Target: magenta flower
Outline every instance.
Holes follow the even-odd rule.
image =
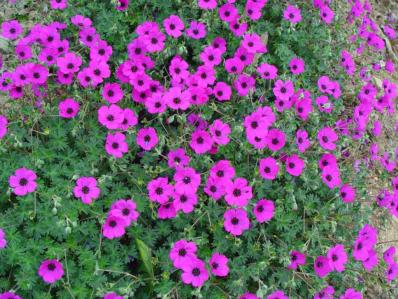
[[[119,4],[116,8],[118,11],[126,11],[128,8],[129,4],[129,0],[118,0]],[[122,296],[118,296],[114,299],[119,299],[121,298],[117,298]]]
[[[326,5],[323,5],[320,9],[320,15],[322,20],[327,24],[331,24],[333,20],[334,16],[334,12]]]
[[[177,211],[175,207],[173,202],[167,202],[167,203],[160,205],[158,209],[158,218],[161,219],[171,219],[176,217],[177,213]]]
[[[203,23],[195,21],[191,21],[190,26],[186,31],[186,35],[194,39],[201,39],[205,37],[207,32],[206,31],[206,25]]]
[[[200,8],[204,10],[212,10],[216,8],[217,6],[217,0],[198,0],[198,4],[199,8]]]
[[[225,200],[228,204],[232,206],[243,207],[247,205],[249,201],[252,197],[252,188],[248,183],[246,179],[242,178],[236,178],[235,180],[230,182],[226,184],[225,189]]]
[[[142,128],[138,131],[136,139],[137,144],[143,149],[146,151],[149,151],[155,147],[158,143],[158,138],[157,133],[155,129],[151,127],[147,128]]]
[[[286,295],[283,291],[279,290],[276,291],[266,297],[266,299],[289,299],[288,295],[287,297]]]
[[[72,98],[68,98],[63,101],[60,102],[58,106],[59,111],[59,115],[60,117],[69,119],[73,118],[78,114],[80,107],[79,103],[73,99]]]
[[[303,73],[305,69],[305,64],[303,59],[299,58],[294,58],[290,61],[289,66],[290,70],[293,74],[297,75]]]
[[[335,291],[333,287],[331,286],[327,286],[319,292],[314,295],[314,299],[334,299],[334,293]]]
[[[52,0],[50,1],[51,9],[65,10],[68,6],[68,0]]]
[[[33,64],[31,68],[30,69],[30,80],[32,84],[42,85],[45,84],[49,75],[49,71],[48,70],[46,67],[39,64]]]
[[[1,293],[0,295],[0,299],[21,299],[23,298],[19,296],[12,292],[4,292],[6,293]]]
[[[106,219],[104,225],[103,223],[102,230],[103,236],[109,239],[112,239],[122,237],[125,233],[125,229],[127,225],[124,218],[123,218],[115,213],[110,213]]]
[[[246,34],[243,36],[243,40],[241,42],[241,46],[242,46],[250,53],[266,53],[267,51],[266,45],[262,42],[261,38],[258,34],[254,33],[250,33],[252,34]]]
[[[232,90],[230,86],[224,82],[217,82],[213,89],[213,93],[217,100],[222,101],[229,101],[231,97],[232,93]]]
[[[215,177],[209,176],[206,182],[206,184],[204,188],[204,192],[214,200],[218,200],[223,196],[225,195],[225,186],[219,182],[223,181]]]
[[[273,180],[277,177],[279,169],[278,163],[275,159],[271,157],[266,157],[268,158],[261,159],[259,163],[259,170],[261,177],[267,180]]]
[[[110,214],[114,213],[118,215],[119,217],[123,218],[127,226],[129,226],[132,222],[136,222],[138,218],[140,213],[136,210],[136,203],[131,199],[120,199],[116,201],[111,205],[111,207]]]
[[[355,241],[353,253],[353,258],[358,261],[365,261],[367,258],[368,260],[370,250],[372,246],[363,238],[359,238]]]
[[[290,175],[295,176],[300,176],[305,166],[305,163],[303,159],[299,158],[300,157],[296,154],[293,154],[293,155],[286,158],[286,170]]]
[[[340,187],[340,195],[344,203],[350,203],[354,201],[355,201],[356,192],[355,188],[350,185],[346,184],[345,184]]]
[[[270,200],[264,199],[260,199],[256,204],[254,208],[253,207],[253,212],[256,218],[256,219],[259,223],[263,223],[268,221],[272,219],[274,214],[275,208],[274,202]]]
[[[113,134],[109,133],[106,138],[105,149],[108,154],[116,158],[122,158],[124,154],[128,152],[128,144],[127,144],[125,135],[122,133],[117,132]]]
[[[346,252],[345,253],[344,245],[340,244],[338,244],[333,247],[329,249],[327,253],[327,257],[329,261],[329,264],[332,270],[334,270],[338,272],[343,272],[345,269],[345,265],[348,261],[348,256]]]
[[[336,149],[336,144],[334,143],[338,140],[338,136],[332,128],[326,127],[318,131],[317,137],[321,147],[327,150],[332,150],[332,151]]]
[[[125,108],[123,111],[123,120],[120,125],[119,128],[121,130],[125,131],[131,127],[133,127],[137,125],[138,123],[138,118],[135,112],[132,110],[128,108]]]
[[[340,296],[339,299],[361,299],[363,298],[361,293],[355,290],[355,289],[350,288],[346,290],[345,293]]]
[[[0,249],[4,249],[7,245],[7,242],[5,237],[5,233],[1,228],[0,230]]]
[[[102,94],[103,97],[108,103],[113,104],[114,104],[120,101],[123,97],[123,92],[119,84],[117,83],[106,83],[104,86]]]
[[[245,74],[240,74],[234,82],[234,84],[233,84],[239,96],[247,96],[251,90],[252,91],[255,90],[255,79],[251,76],[249,76]]]
[[[16,20],[12,20],[8,21],[4,21],[1,25],[1,34],[4,38],[8,39],[13,40],[17,39],[23,31],[23,29],[19,22]]]
[[[68,52],[70,53],[66,53],[63,57],[59,57],[57,60],[57,65],[59,69],[62,73],[74,73],[78,72],[82,63],[82,61],[81,57],[72,52]]]
[[[239,14],[238,10],[234,5],[230,3],[225,3],[227,4],[223,4],[219,9],[219,16],[221,20],[228,23],[235,20],[239,17]]]
[[[120,296],[113,292],[112,293],[108,293],[104,295],[103,299],[124,299],[124,297]],[[123,0],[118,0],[121,1]]]
[[[190,213],[194,210],[194,206],[197,204],[198,200],[196,193],[182,192],[180,192],[176,191],[173,195],[174,201],[173,199],[173,204],[177,212],[178,211],[182,211],[186,214]]]
[[[178,192],[191,194],[196,192],[201,182],[201,178],[199,174],[195,171],[195,169],[188,167],[184,168],[177,168],[173,178],[174,178],[175,184],[175,190]]]
[[[293,24],[295,24],[301,21],[302,19],[301,14],[301,10],[298,8],[292,5],[288,5],[286,9],[285,8],[284,13],[283,15],[285,20],[289,21]]]
[[[18,196],[25,196],[26,194],[34,192],[37,188],[37,185],[36,180],[37,176],[35,172],[29,169],[25,168],[20,168],[16,170],[14,174],[9,177],[9,185],[13,190],[14,194]]]
[[[0,115],[0,141],[7,133],[7,131],[8,121],[6,117],[2,115]]]
[[[398,264],[396,263],[391,263],[393,264],[389,264],[386,271],[385,270],[385,275],[388,282],[392,282],[390,281],[395,280],[398,275]]]
[[[190,157],[187,155],[186,154],[184,149],[182,148],[178,148],[178,149],[170,151],[168,154],[168,166],[175,169],[179,167],[184,167],[188,165],[190,160]]]
[[[209,261],[209,263],[211,270],[212,274],[219,277],[224,277],[228,275],[229,271],[228,263],[228,259],[226,256],[216,252],[212,256]]]
[[[337,168],[337,160],[333,154],[323,154],[320,160],[319,161],[319,168],[322,170],[328,166],[332,167],[333,168]]]
[[[274,152],[278,151],[284,147],[286,141],[286,137],[284,132],[283,132],[278,129],[272,128],[274,129],[269,130],[267,137],[267,144],[269,149]]]
[[[198,129],[193,132],[191,136],[190,146],[195,153],[201,155],[199,154],[203,154],[207,152],[211,149],[213,142],[211,137],[209,133],[203,130]]]
[[[163,25],[165,29],[166,33],[174,38],[177,38],[181,36],[182,34],[183,29],[184,31],[185,26],[181,18],[175,15],[171,15],[163,21]]]
[[[63,266],[62,265],[58,260],[54,259],[52,260],[46,260],[42,262],[39,268],[38,273],[45,282],[50,284],[55,282],[61,279],[64,274]]]
[[[224,182],[228,182],[232,180],[235,175],[235,170],[233,166],[231,164],[229,160],[220,160],[213,165],[210,170],[210,176],[219,180],[220,181]]]
[[[299,129],[296,133],[296,144],[297,146],[299,151],[303,153],[311,146],[310,141],[308,138],[308,134],[307,131]]]
[[[166,111],[167,107],[167,105],[165,101],[164,102],[163,94],[160,92],[153,94],[149,97],[147,98],[145,102],[145,106],[147,110],[150,114],[160,114]]]
[[[290,264],[288,265],[288,269],[296,270],[299,267],[297,266],[301,266],[305,265],[306,261],[306,255],[298,251],[295,251],[295,250],[290,253]]]
[[[73,192],[75,197],[81,199],[81,201],[85,204],[91,204],[93,200],[97,199],[99,197],[100,193],[100,189],[97,185],[97,180],[93,177],[80,177],[76,182],[76,186],[74,187]]]
[[[231,210],[227,210],[224,214],[224,229],[228,232],[232,234],[234,236],[238,236],[244,234],[242,233],[248,229],[249,229],[250,223],[249,219],[245,210],[241,209],[229,209]]]
[[[315,260],[314,265],[314,269],[317,275],[321,278],[322,278],[328,275],[332,270],[332,268],[330,267],[328,258],[323,256],[318,256]]]
[[[246,293],[239,297],[239,299],[261,299],[261,298],[256,296],[256,295],[249,292],[246,292]]]
[[[257,72],[261,77],[262,78],[266,80],[272,80],[278,77],[278,69],[274,65],[266,64],[268,63],[264,63],[258,66],[260,67],[257,68]]]
[[[184,284],[190,284],[194,287],[200,287],[208,280],[209,276],[208,272],[205,266],[205,263],[197,258],[190,260],[190,263],[187,263],[182,267],[183,273],[181,274],[181,278]]]
[[[217,119],[217,120],[214,121],[212,125],[210,125],[209,130],[213,140],[213,142],[219,145],[224,145],[228,144],[230,140],[229,135],[231,133],[231,129],[229,125]]]
[[[396,249],[394,246],[390,246],[387,250],[384,251],[383,255],[383,259],[385,262],[385,263],[389,265],[395,263],[395,259]]]
[[[189,242],[183,239],[174,243],[169,254],[169,257],[173,263],[173,266],[179,269],[182,269],[187,264],[191,263],[191,261],[196,259],[197,245],[193,242]]]
[[[334,166],[327,166],[323,168],[322,173],[322,179],[325,184],[331,189],[333,189],[337,187],[341,184],[340,174],[338,168]]]
[[[366,260],[362,261],[362,264],[365,270],[369,272],[371,272],[378,263],[378,258],[376,250],[370,249],[368,253],[368,257]]]
[[[147,187],[149,199],[154,202],[156,202],[160,204],[166,204],[171,196],[172,196],[174,192],[174,188],[173,186],[169,184],[168,178],[160,177],[155,179],[154,179],[148,183]]]
[[[216,49],[212,46],[208,46],[204,48],[204,50],[199,54],[200,59],[203,63],[205,65],[212,67],[220,64],[222,60],[222,52],[218,49]]]

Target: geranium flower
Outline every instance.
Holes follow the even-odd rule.
[[[344,245],[340,244],[338,244],[328,250],[327,255],[328,261],[329,259],[329,264],[332,270],[336,270],[338,272],[343,272],[345,269],[345,265],[348,261],[348,257],[346,251],[345,253]]]
[[[173,202],[167,202],[167,203],[160,205],[158,209],[158,218],[161,219],[171,219],[176,217],[177,213],[177,211],[175,207]]]
[[[195,153],[201,155],[199,154],[203,154],[207,152],[211,149],[213,142],[211,137],[210,134],[203,130],[197,130],[192,133],[191,137],[190,146]]]
[[[209,130],[213,140],[213,142],[219,145],[224,145],[228,144],[230,140],[229,136],[231,132],[231,129],[229,125],[217,119],[217,120],[214,121],[212,125],[210,125]]]
[[[37,176],[35,172],[32,170],[25,168],[20,168],[16,170],[14,174],[9,177],[9,185],[17,196],[25,196],[26,194],[34,192],[37,188],[37,185],[36,180]]]
[[[123,97],[123,92],[119,84],[117,83],[106,83],[104,86],[102,93],[103,98],[109,103],[112,104],[114,104],[120,101]]]
[[[274,202],[270,200],[266,199],[260,199],[256,204],[254,208],[253,207],[253,212],[256,218],[256,219],[259,223],[263,223],[268,221],[272,219],[274,214],[275,208]]]
[[[176,191],[173,195],[174,201],[173,199],[173,204],[177,212],[178,211],[182,211],[186,214],[190,213],[194,210],[194,206],[197,204],[198,200],[196,193],[186,192],[180,192]]]
[[[355,290],[356,289],[349,288],[338,298],[341,299],[361,299],[363,298],[361,293]]]
[[[68,6],[68,0],[52,0],[50,1],[51,9],[63,10],[67,8]]]
[[[127,225],[124,218],[121,217],[121,216],[114,213],[110,213],[106,219],[104,225],[103,223],[102,232],[105,238],[112,239],[122,237],[125,233],[125,229]]]
[[[199,174],[195,171],[195,169],[188,167],[184,167],[186,168],[177,168],[173,178],[174,178],[175,184],[175,188],[177,192],[187,193],[191,193],[191,194],[196,192],[201,182],[201,178]]]
[[[116,158],[122,158],[124,154],[128,152],[128,145],[126,141],[125,142],[126,136],[122,133],[117,132],[113,134],[108,134],[106,138],[105,149],[108,154]]]
[[[288,265],[288,269],[296,270],[299,267],[297,266],[301,266],[305,265],[306,261],[306,255],[298,251],[295,250],[290,253],[290,264]]]
[[[314,269],[317,275],[321,278],[322,278],[328,275],[332,270],[332,268],[330,267],[328,258],[323,256],[318,256],[315,260],[314,265]]]
[[[327,166],[323,168],[322,173],[322,179],[325,184],[331,189],[333,189],[341,184],[340,174],[338,168],[334,166]]]
[[[341,186],[340,191],[340,195],[344,203],[350,203],[356,200],[355,199],[356,192],[355,188],[350,185],[346,184],[345,184]]]
[[[97,199],[99,197],[100,193],[100,189],[97,185],[97,181],[95,178],[91,177],[81,177],[76,180],[76,185],[73,190],[74,195],[76,198],[80,198],[84,204],[91,204],[93,200]]]
[[[228,232],[232,234],[234,236],[238,236],[244,234],[242,233],[248,229],[249,229],[250,223],[249,219],[245,210],[241,209],[229,209],[231,210],[227,210],[224,214],[224,229]]]
[[[219,9],[219,16],[221,20],[228,23],[235,20],[239,17],[239,13],[237,8],[232,4],[230,3],[225,3],[227,4],[223,4]]]
[[[131,199],[119,199],[112,204],[110,210],[110,215],[115,212],[116,212],[119,217],[123,218],[127,226],[129,226],[132,222],[136,222],[140,214],[136,209],[136,203]]]
[[[19,22],[16,20],[12,20],[8,21],[4,21],[1,25],[1,34],[4,38],[8,39],[13,40],[17,39],[23,31],[23,29]]]
[[[124,119],[124,113],[122,109],[118,106],[114,104],[113,104],[108,107],[109,106],[101,106],[99,110],[98,111],[98,121],[104,126],[108,129],[118,129],[122,123]]]
[[[61,279],[64,274],[63,266],[62,265],[58,260],[54,259],[52,260],[46,260],[42,262],[38,270],[38,273],[45,282],[51,284]]]
[[[7,130],[8,125],[8,121],[6,117],[2,115],[0,115],[0,140],[7,134],[8,128]]]
[[[70,53],[66,53],[63,57],[59,57],[57,60],[57,65],[59,69],[62,73],[74,73],[78,72],[82,63],[82,61],[81,57],[72,52],[68,52]]]
[[[13,292],[4,292],[6,293],[1,293],[0,295],[0,299],[21,299],[23,298],[17,295]]]
[[[3,229],[0,229],[0,249],[4,249],[7,245],[7,241],[5,237],[5,233]]]
[[[335,292],[333,287],[331,286],[327,286],[319,292],[314,295],[314,299],[334,299],[334,292]]]
[[[185,265],[189,263],[196,258],[197,247],[195,243],[183,239],[174,243],[169,254],[169,257],[173,263],[173,266],[179,269],[182,269]]]
[[[181,36],[182,34],[183,29],[184,31],[185,26],[183,22],[179,16],[173,15],[171,15],[163,21],[163,25],[165,29],[166,33],[174,38],[177,38]]]
[[[294,74],[297,75],[303,73],[305,69],[305,64],[303,59],[299,58],[292,58],[289,64],[290,71]]]
[[[209,276],[208,272],[203,261],[196,258],[197,259],[192,259],[189,263],[185,263],[182,268],[183,272],[181,275],[181,278],[184,284],[190,284],[194,287],[200,287],[208,280]]]
[[[209,261],[209,263],[211,270],[212,274],[219,277],[224,277],[228,275],[229,271],[228,263],[228,259],[226,256],[216,252],[212,256]]]
[[[301,10],[298,8],[292,5],[288,5],[283,14],[285,20],[289,21],[293,24],[295,24],[301,21],[302,19],[301,14]]]
[[[213,89],[213,93],[217,100],[222,101],[229,101],[231,97],[232,91],[231,87],[227,84],[224,82],[217,82]]]
[[[289,299],[288,295],[287,297],[286,295],[283,291],[279,290],[276,291],[266,297],[266,299]]]
[[[286,170],[290,175],[295,176],[300,176],[305,166],[304,160],[298,157],[298,155],[294,154],[293,155],[286,158]]]
[[[174,192],[174,188],[173,186],[169,184],[168,178],[163,177],[159,177],[149,182],[147,186],[148,194],[150,200],[154,202],[158,202],[160,204],[164,204],[168,202],[169,198],[170,197],[171,197]]]
[[[273,65],[265,63],[261,63],[257,68],[257,72],[261,77],[262,78],[266,80],[271,80],[275,79],[278,75],[278,68]]]
[[[223,181],[215,177],[211,176],[209,176],[206,182],[206,184],[204,188],[204,192],[208,195],[213,199],[217,201],[218,200],[223,196],[225,195],[225,186],[219,182]]]
[[[203,23],[195,21],[191,21],[190,24],[189,28],[186,31],[186,35],[194,39],[201,39],[205,37],[206,35],[206,25]]]
[[[138,131],[136,139],[137,144],[143,149],[146,151],[149,151],[155,147],[158,143],[158,138],[157,133],[155,129],[151,127],[147,128],[142,128]]]
[[[116,6],[116,9],[120,11],[124,11],[128,9],[129,4],[129,0],[118,0],[119,4],[120,5]],[[115,298],[113,299],[121,299],[117,297]],[[110,299],[112,299],[111,297]]]
[[[278,163],[275,159],[271,157],[267,157],[260,160],[259,165],[259,170],[261,177],[267,180],[274,180],[277,176],[279,169]]]
[[[321,147],[327,150],[335,150],[336,148],[336,144],[334,143],[338,140],[338,136],[332,128],[326,127],[320,130],[319,130],[317,135],[319,143],[320,143]]]
[[[70,118],[74,118],[78,113],[80,108],[80,104],[78,102],[71,98],[68,98],[63,101],[60,102],[58,106],[59,114],[60,117],[70,119]]]
[[[252,197],[252,187],[248,185],[248,183],[246,179],[242,178],[237,178],[233,181],[230,181],[225,187],[225,200],[229,205],[233,206],[242,207],[246,206],[248,202]]]

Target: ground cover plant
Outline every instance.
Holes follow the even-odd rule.
[[[389,78],[380,78],[383,72],[394,74],[396,58],[392,44],[397,37],[394,19],[380,27],[371,19],[372,5],[367,1],[189,0],[153,0],[85,1],[81,0],[16,1],[5,4],[1,28],[0,90],[1,94],[0,146],[0,299],[23,298],[273,298],[366,298],[367,284],[379,284],[387,296],[396,296],[398,269],[394,245],[381,252],[377,229],[369,220],[373,210],[378,209],[390,217],[398,217],[397,148],[381,149],[374,140],[383,130],[379,117],[396,115],[397,84]],[[369,200],[367,181],[369,170],[376,165],[383,168],[381,175],[391,185]],[[352,149],[360,145],[368,153],[363,157],[352,160]],[[390,138],[398,138],[398,125]]]

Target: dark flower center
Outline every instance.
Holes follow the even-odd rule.
[[[191,182],[191,178],[187,176],[185,176],[183,180],[183,181],[185,184],[189,184]]]
[[[54,271],[56,267],[53,263],[49,263],[51,264],[48,264],[48,270],[50,271]]]
[[[20,185],[22,186],[26,186],[28,184],[28,180],[25,178],[21,178],[19,182]]]
[[[116,227],[117,224],[116,221],[112,220],[109,222],[109,226],[113,228]]]
[[[179,256],[185,256],[187,252],[185,252],[187,251],[183,248],[179,250],[178,253]]]
[[[124,208],[122,211],[122,214],[126,216],[130,214],[130,210],[128,208]]]
[[[197,276],[201,275],[199,274],[201,273],[199,268],[194,268],[192,271],[193,276],[197,277]]]
[[[239,189],[234,189],[233,194],[235,197],[239,197],[241,194],[241,190]]]
[[[235,217],[233,218],[232,218],[231,222],[233,225],[237,225],[239,223],[239,219]]]
[[[88,194],[89,192],[90,191],[88,186],[83,186],[82,190],[83,194]]]
[[[163,194],[163,188],[159,187],[157,188],[156,188],[155,192],[158,196],[159,195]]]

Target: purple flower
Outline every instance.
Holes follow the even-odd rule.
[[[211,270],[212,274],[219,277],[224,277],[228,275],[229,271],[228,263],[228,259],[226,256],[216,252],[212,256],[209,261],[209,263]]]
[[[249,229],[250,223],[249,219],[245,210],[241,209],[229,209],[231,210],[227,210],[224,214],[224,227],[226,231],[230,233],[234,236],[238,236],[244,234],[242,233],[248,229]]]
[[[253,212],[255,216],[257,221],[260,223],[266,222],[272,219],[274,214],[275,208],[274,202],[270,200],[266,199],[260,199],[256,204],[254,208],[253,207]]]
[[[115,213],[110,213],[107,218],[102,228],[102,232],[105,237],[109,239],[117,238],[122,237],[125,233],[125,229],[127,225],[125,218],[120,216]]]
[[[124,154],[128,152],[128,144],[127,144],[125,135],[122,133],[117,132],[117,133],[112,134],[108,134],[106,138],[105,149],[108,154],[116,158],[122,158]]]
[[[194,287],[200,287],[208,280],[209,276],[208,272],[203,261],[196,258],[197,259],[192,259],[189,263],[185,263],[182,268],[183,272],[181,275],[181,278],[184,284],[190,284]]]
[[[189,242],[185,240],[182,239],[174,243],[169,254],[169,257],[173,263],[173,266],[177,268],[182,269],[185,265],[189,263],[196,258],[197,247],[195,243],[193,242]]]
[[[12,40],[16,40],[23,31],[23,29],[19,22],[16,20],[9,20],[11,21],[6,21],[1,24],[1,34],[4,38]]]
[[[63,101],[59,103],[58,107],[59,111],[59,116],[63,118],[67,118],[68,119],[73,118],[78,114],[80,107],[79,103],[73,99],[72,98],[68,98]]]
[[[93,200],[98,198],[100,194],[100,188],[98,188],[96,179],[92,177],[81,177],[76,181],[76,185],[73,190],[74,195],[76,198],[80,198],[84,204],[91,204]]]
[[[52,260],[46,260],[42,262],[39,268],[38,273],[42,278],[45,282],[50,284],[55,282],[61,279],[64,274],[63,266],[62,265],[58,260],[54,259]]]
[[[136,139],[137,144],[143,149],[146,151],[149,151],[155,147],[158,143],[158,137],[157,133],[155,129],[151,127],[147,128],[142,128],[138,131]]]
[[[37,177],[35,172],[29,169],[25,168],[20,168],[16,170],[14,174],[9,177],[9,184],[13,191],[17,196],[24,196],[29,193],[31,193],[35,191],[37,187],[36,179]]]

